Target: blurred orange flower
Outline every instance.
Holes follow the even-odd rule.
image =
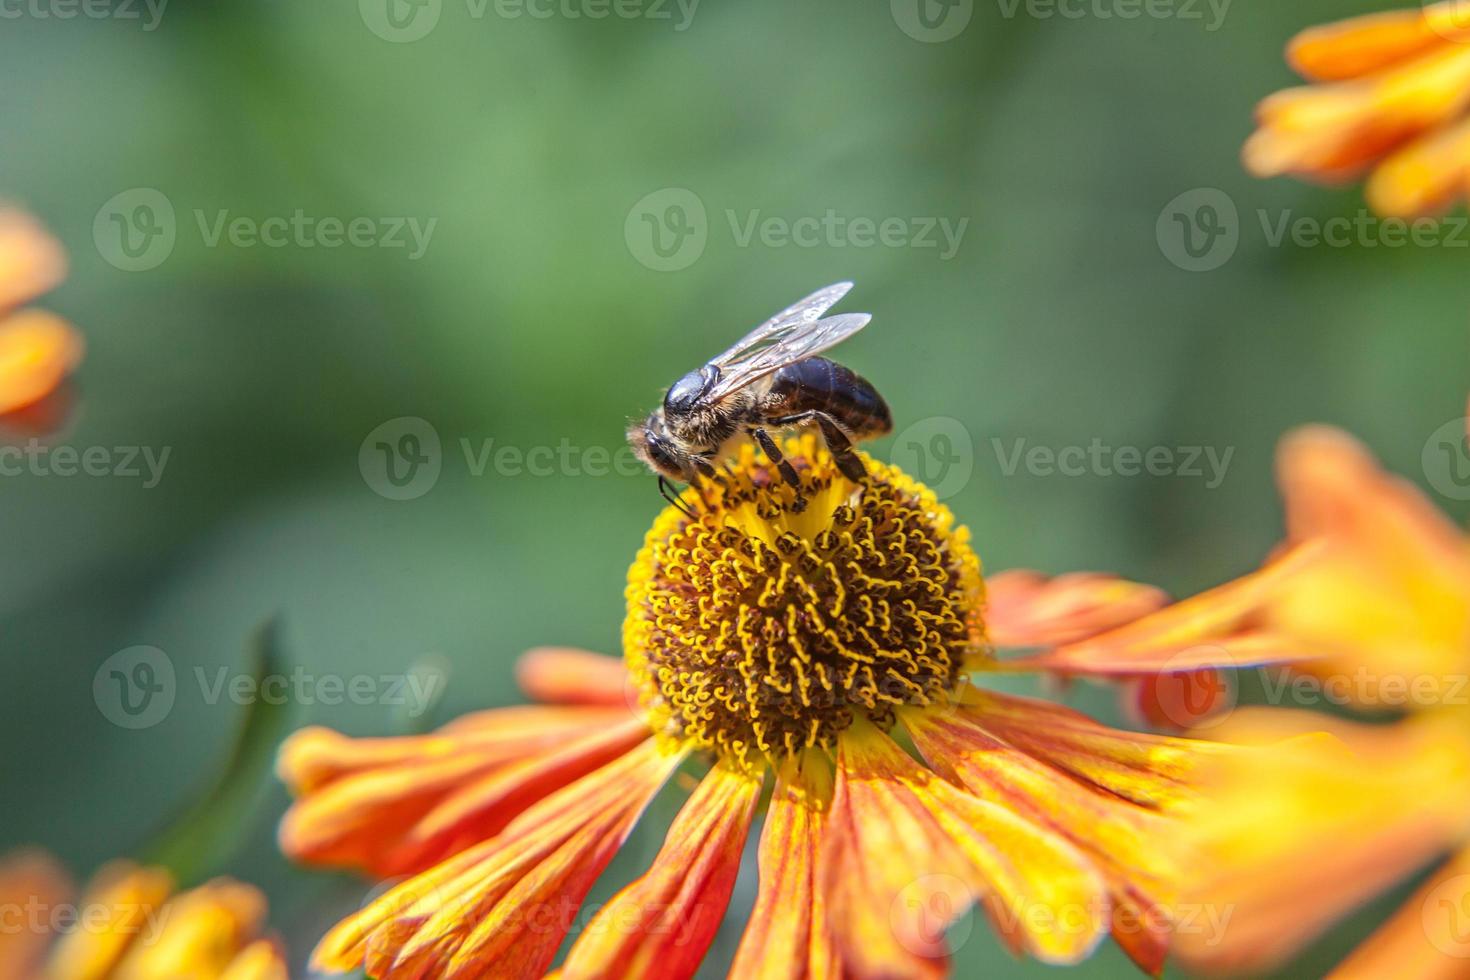
[[[1305,711],[1258,708],[1236,713],[1210,736],[1243,743],[1274,742],[1287,736],[1320,733],[1263,754],[1221,754],[1210,765],[1212,805],[1203,810],[1192,840],[1218,874],[1200,877],[1199,893],[1236,908],[1228,942],[1211,947],[1185,942],[1183,954],[1194,965],[1218,971],[1261,970],[1282,961],[1350,909],[1444,854],[1457,852],[1402,911],[1334,972],[1333,977],[1462,977],[1470,967],[1470,541],[1410,484],[1384,473],[1360,445],[1339,431],[1317,427],[1299,431],[1282,442],[1279,471],[1291,544],[1311,543],[1323,558],[1281,587],[1262,612],[1268,628],[1326,655],[1292,669],[1316,682],[1303,690],[1319,700],[1376,713],[1394,712],[1391,724],[1363,724]]]
[[[30,216],[0,204],[0,414],[28,407],[48,396],[79,363],[85,346],[79,333],[68,322],[40,309],[15,309],[54,287],[65,277],[66,257],[60,245]]]
[[[1011,949],[1051,962],[1077,962],[1109,932],[1143,970],[1159,973],[1168,950],[1180,868],[1158,843],[1190,808],[1199,760],[1226,749],[1185,739],[1113,730],[1056,704],[974,688],[972,673],[1021,669],[1124,677],[1277,657],[1279,649],[1245,624],[1292,560],[1192,600],[1168,606],[1154,589],[1105,576],[1046,577],[1024,571],[995,579],[988,602],[968,534],[931,492],[891,467],[866,458],[867,484],[852,484],[809,437],[785,447],[810,489],[807,508],[749,449],[705,498],[685,492],[696,519],[669,507],[658,517],[628,576],[625,664],[582,651],[533,650],[518,668],[523,688],[551,705],[497,709],[467,716],[427,736],[354,740],[317,727],[299,732],[283,746],[278,769],[297,799],[280,828],[283,850],[300,860],[410,877],[332,929],[313,954],[315,968],[381,977],[542,977],[569,933],[578,931],[560,975],[692,977],[722,921],[768,773],[775,781],[760,841],[758,898],[730,973],[737,977],[939,976],[947,970],[946,927],[978,903]],[[708,764],[649,869],[594,914],[580,919],[584,898],[661,785],[688,758]],[[996,660],[991,644],[1044,649],[1019,660]]]
[[[0,976],[10,980],[286,980],[287,970],[277,942],[262,935],[267,902],[257,888],[227,879],[218,879],[177,895],[170,875],[165,870],[119,861],[102,868],[78,899],[65,873],[48,855],[31,852],[11,856],[0,863]]]
[[[1447,0],[1414,8],[1366,15],[1309,29],[1290,41],[1286,54],[1294,69],[1313,84],[1278,92],[1262,101],[1257,110],[1258,128],[1243,147],[1245,165],[1258,176],[1292,174],[1323,183],[1347,182],[1369,173],[1365,192],[1371,207],[1381,215],[1409,217],[1438,213],[1466,194],[1470,171],[1470,10],[1459,0]]]

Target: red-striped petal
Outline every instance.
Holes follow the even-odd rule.
[[[818,865],[822,835],[832,797],[831,764],[816,751],[786,760],[778,772],[760,843],[758,895],[729,975],[729,980],[839,980],[843,973],[827,922],[826,900],[818,887]]]
[[[647,873],[618,894],[592,919],[573,946],[562,968],[563,977],[585,980],[608,977],[677,980],[693,976],[718,930],[739,872],[741,855],[764,779],[719,764],[704,777],[671,826],[665,844]]]

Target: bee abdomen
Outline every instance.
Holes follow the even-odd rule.
[[[872,385],[854,371],[824,357],[811,357],[782,367],[773,375],[764,413],[771,418],[795,416],[814,411],[825,413],[833,418],[856,439],[866,439],[882,435],[892,430],[891,416],[887,405]]]

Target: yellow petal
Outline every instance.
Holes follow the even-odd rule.
[[[1258,751],[1219,753],[1203,771],[1208,792],[1181,843],[1199,871],[1189,900],[1233,910],[1223,941],[1211,943],[1198,935],[1178,936],[1179,954],[1192,965],[1227,972],[1263,970],[1285,959],[1342,915],[1434,857],[1470,831],[1470,734],[1456,716],[1425,715],[1389,726],[1358,725],[1301,712],[1261,709],[1237,713],[1212,735],[1261,746]],[[1314,728],[1320,733],[1278,740]]]
[[[121,963],[109,976],[109,980],[154,980],[160,976],[172,980],[214,980],[230,965],[238,953],[258,937],[266,912],[266,898],[253,886],[226,879],[217,879],[174,898],[159,910],[157,934],[142,934],[129,948]]]
[[[704,777],[671,826],[664,845],[647,873],[617,894],[590,921],[570,951],[562,968],[563,977],[587,980],[605,977],[679,979],[693,977],[720,925],[739,872],[741,856],[764,778],[718,764]]]
[[[1048,962],[1075,962],[1087,956],[1108,927],[1109,905],[1104,882],[1092,863],[1065,839],[992,802],[979,799],[919,766],[885,735],[863,722],[848,730],[841,739],[830,834],[823,853],[823,877],[830,900],[828,919],[845,962],[857,973],[869,976],[938,975],[945,962],[943,931],[975,901],[982,902],[999,934],[1014,947]]]
[[[1095,864],[1106,880],[1113,905],[1112,933],[1117,942],[1144,971],[1156,975],[1162,970],[1175,915],[1181,869],[1157,843],[1175,829],[1171,820],[1156,810],[1124,798],[1017,749],[986,730],[983,715],[968,712],[914,711],[901,715],[920,752],[936,771],[960,783],[979,798],[1010,808],[1018,814],[1065,837]],[[1038,728],[1048,728],[1048,715],[1039,712],[1033,719]]]
[[[98,980],[115,975],[114,971],[134,945],[156,942],[169,919],[164,914],[164,904],[173,889],[172,877],[162,869],[138,866],[130,862],[116,861],[102,868],[88,885],[79,905],[86,915],[94,917],[92,928],[73,930],[64,937],[53,951],[47,971],[48,976],[64,977],[68,980]]]
[[[1385,703],[1423,678],[1436,679],[1463,673],[1470,658],[1470,554],[1465,537],[1407,482],[1384,473],[1356,441],[1336,430],[1313,426],[1284,439],[1277,460],[1290,540],[1324,546],[1324,559],[1284,585],[1267,610],[1268,627],[1334,653],[1330,659],[1300,668],[1329,675],[1364,673],[1368,682],[1348,685],[1349,697],[1361,704]]]

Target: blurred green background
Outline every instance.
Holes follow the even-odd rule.
[[[928,8],[941,26],[921,28],[915,3],[757,2],[643,3],[595,20],[596,0],[559,0],[548,18],[473,1],[172,2],[161,13],[61,19],[44,0],[0,21],[0,194],[33,210],[69,248],[71,276],[42,303],[80,325],[91,347],[76,380],[79,410],[57,443],[170,451],[162,479],[39,475],[0,478],[0,848],[37,842],[81,872],[142,846],[218,772],[245,708],[203,697],[194,672],[239,671],[248,632],[279,612],[287,661],[317,675],[392,674],[420,664],[447,670],[444,698],[423,718],[380,705],[291,704],[289,725],[320,722],[361,734],[401,731],[515,699],[511,662],[526,647],[553,642],[617,652],[624,571],[660,503],[650,476],[473,465],[485,447],[567,447],[580,470],[620,447],[626,420],[653,407],[663,387],[785,303],[838,278],[858,282],[842,309],[872,311],[876,322],[839,354],[884,392],[905,435],[871,447],[934,481],[945,458],[961,468],[948,501],[972,528],[987,568],[1110,569],[1184,593],[1251,568],[1279,534],[1270,462],[1278,434],[1302,421],[1331,421],[1362,435],[1393,467],[1429,488],[1420,452],[1438,427],[1464,414],[1470,297],[1465,247],[1274,246],[1259,217],[1320,220],[1361,210],[1360,192],[1251,180],[1237,162],[1255,100],[1292,81],[1279,52],[1293,30],[1375,7],[1358,1],[1178,6],[1171,17],[1037,16],[1004,0]],[[352,879],[293,871],[273,849],[284,792],[262,778],[214,867],[262,884],[298,964],[321,931],[362,896]],[[1045,474],[1005,465],[1015,446],[1089,446],[1206,447],[1232,452],[1224,477]],[[165,650],[180,680],[168,717],[139,731],[111,724],[93,697],[93,676],[111,655],[139,644]],[[390,500],[358,453],[374,429],[402,416],[424,419],[441,442],[439,479],[414,499]],[[412,241],[397,219],[434,224],[425,248],[211,240],[221,213],[255,222],[300,211]],[[1218,188],[1237,209],[1234,252],[1204,272],[1180,269],[1166,204],[1195,188]],[[111,215],[136,218],[137,188],[155,189],[174,212],[173,232],[131,272]],[[887,243],[869,244],[859,225],[807,246],[779,240],[779,223],[827,216],[898,220]],[[959,976],[1040,976],[975,927],[955,958]],[[594,899],[644,866],[676,802],[663,797]],[[1372,926],[1373,909],[1334,932],[1289,972],[1315,975]],[[721,976],[754,891],[748,874],[705,972]],[[1131,966],[1109,946],[1082,973],[1129,977]],[[1110,694],[1079,687],[1071,700],[1117,722]],[[930,222],[965,227],[953,254]],[[1466,505],[1435,493],[1459,519]]]

